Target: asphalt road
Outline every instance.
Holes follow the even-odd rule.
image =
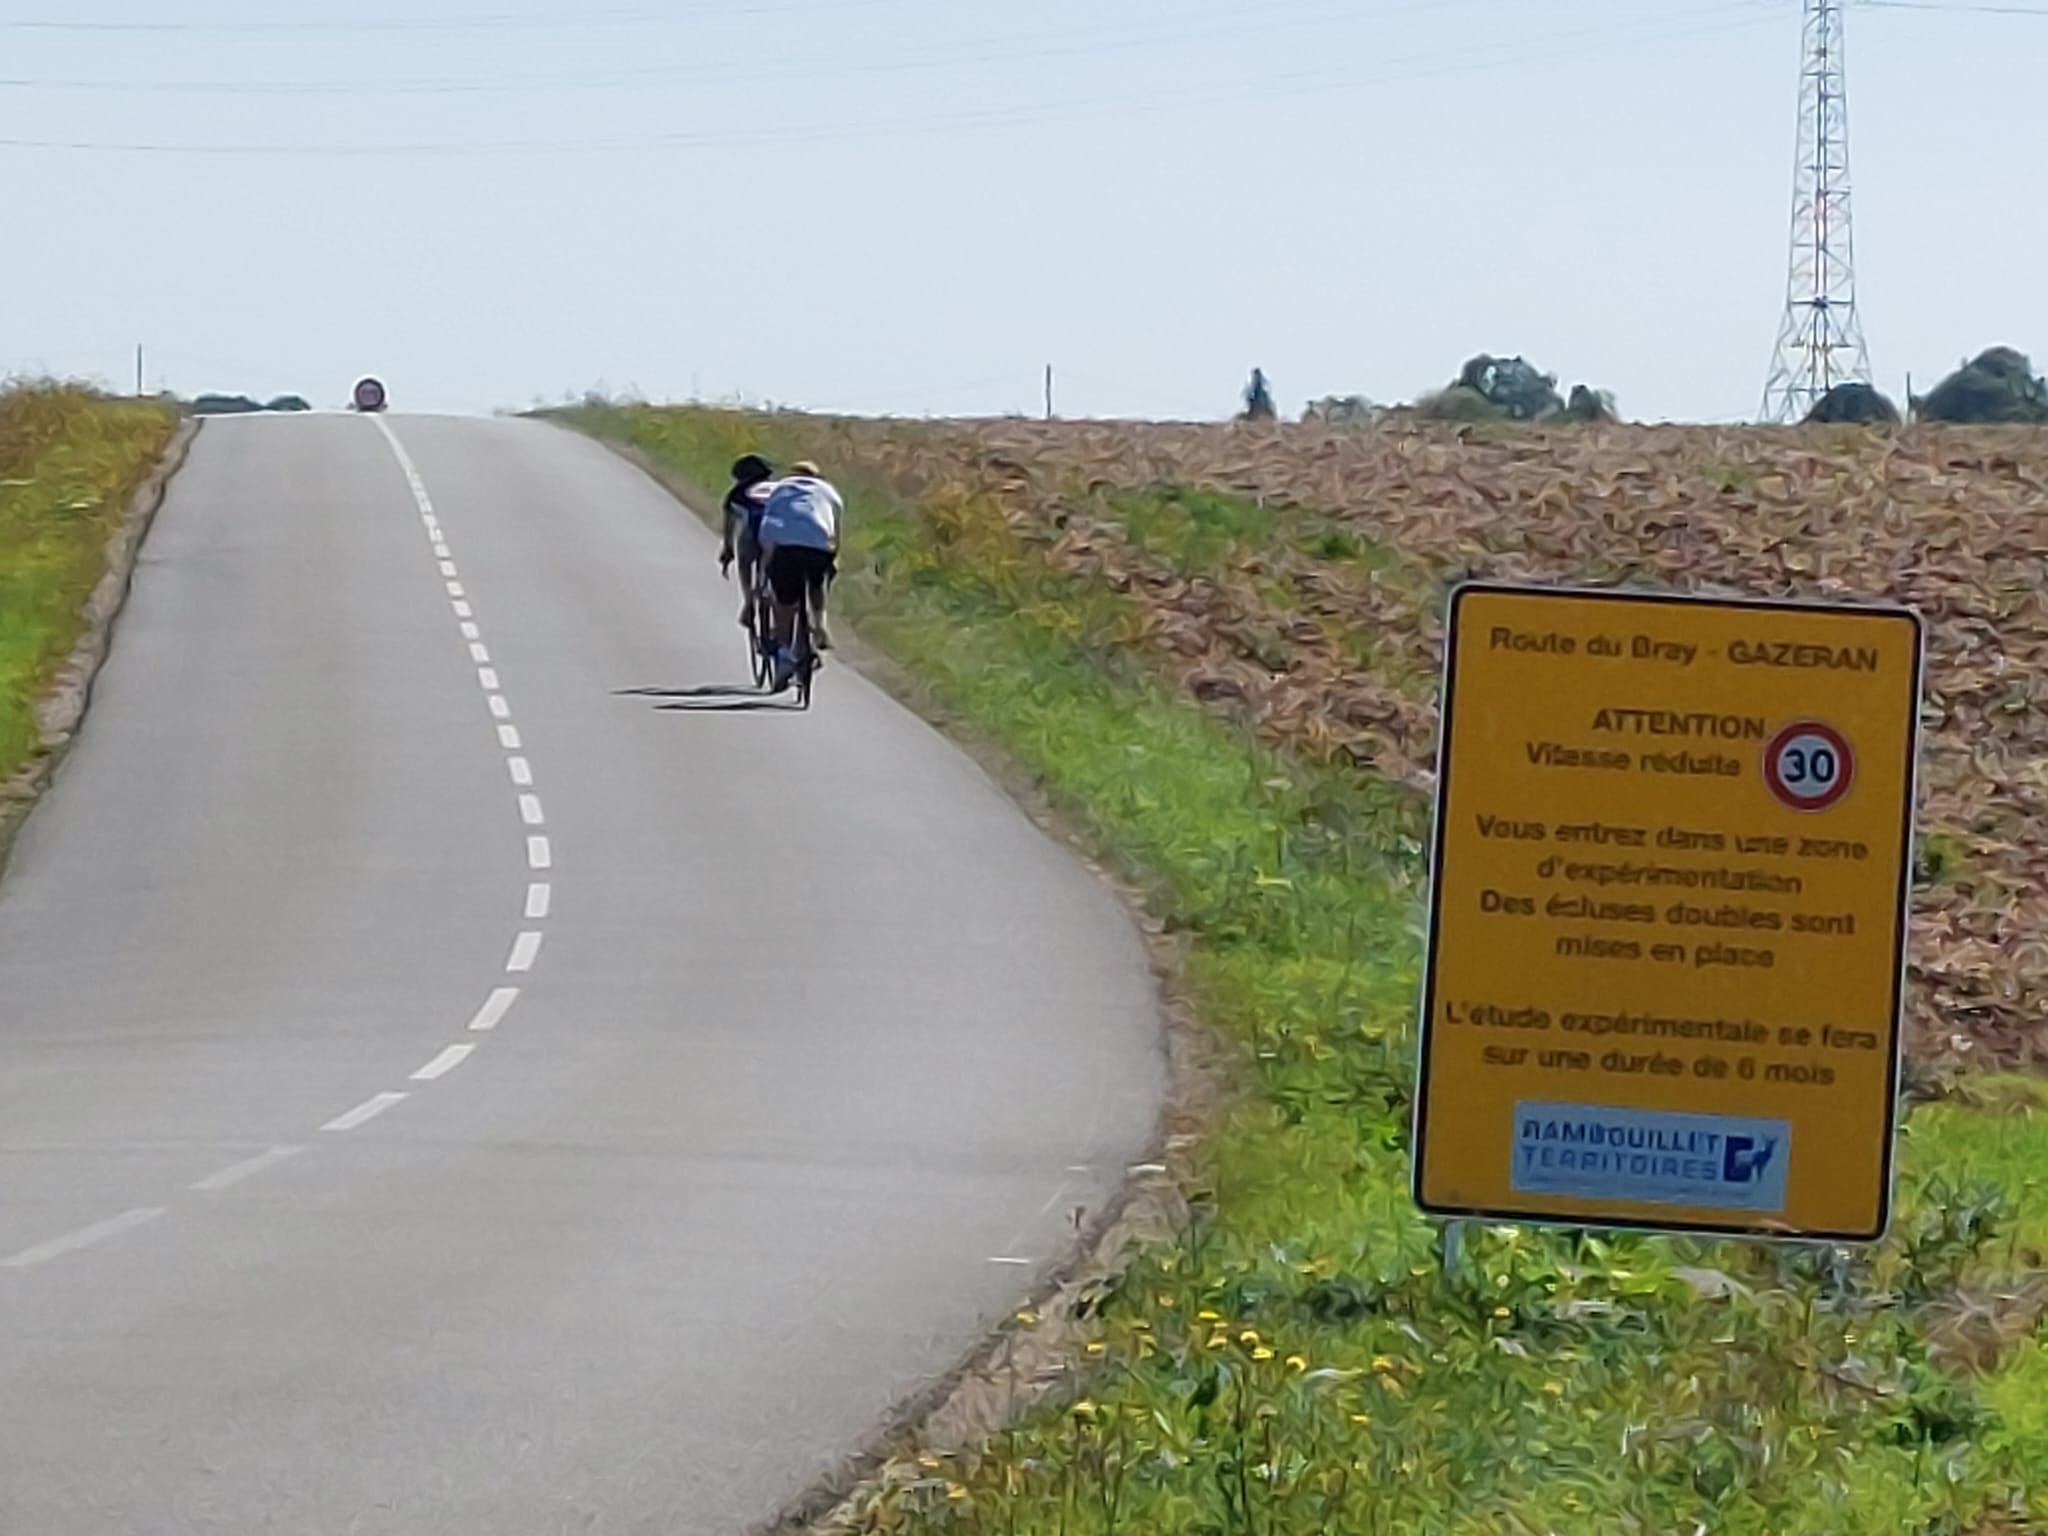
[[[709,689],[745,681],[745,650],[709,535],[645,478],[591,442],[528,422],[320,416],[212,421],[154,528],[83,734],[0,883],[0,1533],[75,1536],[198,1532],[450,1536],[734,1532],[769,1516],[864,1439],[895,1403],[950,1366],[1058,1254],[1076,1206],[1098,1208],[1150,1138],[1161,1081],[1155,998],[1140,944],[1113,898],[939,737],[845,668],[827,669],[808,716]]]

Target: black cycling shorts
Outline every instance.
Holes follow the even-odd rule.
[[[765,571],[775,600],[782,605],[795,605],[804,599],[807,591],[815,597],[822,594],[836,574],[836,556],[830,551],[800,546],[779,546],[774,551]]]

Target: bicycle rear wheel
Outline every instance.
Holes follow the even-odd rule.
[[[771,649],[767,641],[758,594],[746,628],[754,686],[758,689],[766,689],[771,675]]]
[[[808,597],[798,607],[794,632],[796,665],[795,679],[798,709],[806,710],[810,707],[815,673],[817,669],[817,655],[812,645]]]

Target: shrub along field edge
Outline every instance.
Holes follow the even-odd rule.
[[[1698,1530],[1735,1533],[1973,1532],[2001,1517],[2048,1519],[2048,1424],[2043,1424],[2040,1270],[2048,1217],[2035,1171],[2048,1153],[2048,1119],[2031,1087],[2011,1086],[1994,1114],[1957,1101],[1921,1108],[1907,1124],[1895,1234],[1872,1250],[1557,1234],[1517,1227],[1475,1231],[1459,1273],[1445,1273],[1437,1233],[1408,1205],[1406,1163],[1423,815],[1412,793],[1267,749],[1164,685],[1116,641],[1128,614],[1117,594],[1050,572],[988,507],[943,486],[913,496],[852,466],[828,466],[851,499],[842,604],[856,628],[1011,755],[1187,948],[1187,982],[1205,1020],[1232,1043],[1243,1095],[1207,1144],[1186,1193],[1195,1219],[1088,1296],[1085,1334],[1057,1396],[965,1452],[911,1443],[840,1514],[858,1531],[1387,1533]],[[564,414],[569,424],[633,447],[702,486],[741,451],[817,456],[817,434],[802,416],[591,406]]]

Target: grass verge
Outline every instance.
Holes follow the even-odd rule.
[[[1582,1237],[1511,1228],[1475,1232],[1456,1273],[1407,1199],[1407,1130],[1420,915],[1422,806],[1395,786],[1269,748],[1169,688],[1126,641],[1134,615],[1122,596],[1057,574],[972,492],[945,483],[920,491],[846,474],[850,528],[842,606],[862,632],[1010,754],[1187,941],[1187,983],[1207,1022],[1232,1044],[1245,1091],[1207,1148],[1187,1230],[1146,1252],[1088,1301],[1088,1336],[1064,1389],[984,1444],[957,1455],[911,1448],[849,1508],[858,1530],[1060,1536],[1083,1532],[1318,1533],[1711,1532],[1763,1536],[1991,1530],[1994,1519],[2048,1519],[2048,1361],[2030,1288],[2048,1221],[2035,1176],[2048,1136],[2038,1102],[1924,1108],[1909,1125],[1894,1237],[1870,1250]],[[818,457],[831,438],[806,418],[589,406],[570,418],[708,486],[740,451]],[[1218,529],[1237,513],[1161,495],[1146,533]]]
[[[0,390],[0,785],[11,780],[41,745],[34,710],[83,633],[85,603],[105,570],[107,546],[125,518],[131,497],[161,456],[176,427],[176,414],[157,403],[112,399],[76,387],[27,385]]]

